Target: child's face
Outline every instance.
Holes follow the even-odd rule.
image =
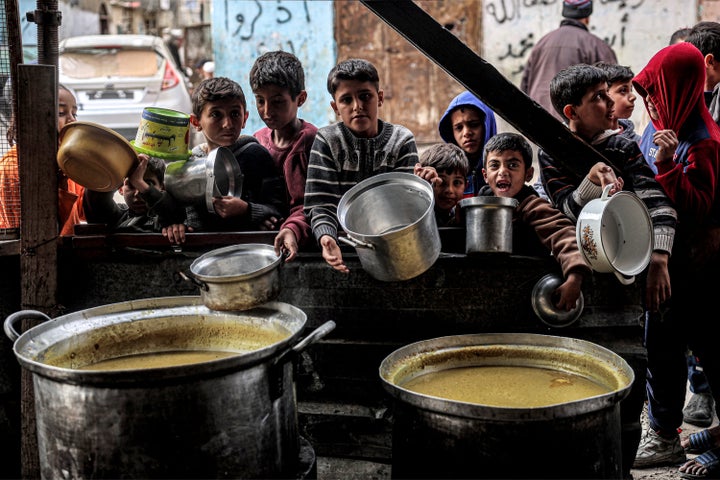
[[[646,108],[651,119],[654,120],[658,121],[660,119],[659,114],[653,102],[648,98],[647,98],[645,102],[646,104]]]
[[[569,121],[570,129],[578,133],[583,138],[587,140],[591,139],[605,130],[613,128],[614,118],[614,103],[608,94],[607,82],[601,82],[587,89],[581,101],[580,105],[566,105],[564,112]]]
[[[484,178],[496,196],[501,197],[512,198],[516,196],[525,184],[532,179],[533,173],[533,167],[527,168],[520,152],[515,150],[506,150],[502,151],[489,151],[485,162],[485,166],[482,170]]]
[[[443,171],[443,172],[438,171],[438,176],[442,181],[442,183],[433,185],[436,208],[442,211],[450,211],[462,199],[466,184],[466,176],[461,172],[456,170],[452,172]]]
[[[619,82],[615,83],[607,90],[610,97],[614,102],[614,107],[615,117],[619,119],[626,119],[631,117],[633,112],[636,96],[633,92],[631,80],[626,82]]]
[[[59,103],[58,112],[58,132],[67,124],[77,121],[77,113],[78,109],[75,97],[68,91],[61,88],[58,92],[58,99]]]
[[[240,99],[233,99],[213,102],[207,102],[204,106],[199,119],[192,113],[190,121],[197,130],[202,132],[208,144],[209,149],[212,150],[220,146],[230,146],[236,141],[245,125],[248,117],[248,113],[245,109]]]
[[[269,129],[280,130],[288,126],[292,126],[294,121],[297,117],[298,108],[303,105],[307,97],[306,91],[302,91],[294,101],[287,88],[281,87],[274,85],[268,85],[257,89],[254,93],[258,114]]]
[[[142,198],[138,190],[133,185],[127,177],[118,192],[123,196],[124,200],[130,211],[136,214],[141,215],[146,214],[148,210],[148,205]],[[149,185],[161,190],[164,188],[155,174],[149,171],[146,171],[143,180]]]
[[[459,107],[451,113],[451,122],[453,134],[455,141],[471,159],[477,157],[482,153],[482,149],[484,145],[484,121],[477,109],[470,107]]]
[[[340,116],[342,122],[359,138],[372,138],[378,135],[378,111],[383,101],[383,90],[376,91],[373,82],[362,82],[355,80],[341,80],[336,91],[331,106],[336,114]]]

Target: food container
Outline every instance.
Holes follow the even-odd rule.
[[[59,145],[57,155],[57,164],[66,176],[84,187],[94,191],[103,192],[109,192],[117,190],[123,184],[124,180],[137,165],[138,161],[137,155],[128,141],[118,133],[101,125],[89,122],[76,121],[66,124],[59,133]]]
[[[337,211],[339,223],[348,236],[338,240],[355,247],[363,269],[374,278],[383,281],[397,281],[411,279],[427,271],[439,257],[441,244],[434,213],[434,196],[431,184],[420,177],[410,173],[390,172],[377,175],[360,182],[345,193],[339,202]]]
[[[307,317],[299,308],[273,301],[251,311],[230,313],[208,310],[198,297],[165,297],[117,303],[76,312],[50,320],[38,311],[22,311],[8,316],[4,325],[19,363],[32,374],[42,479],[66,478],[291,478],[298,470],[299,441],[294,379],[294,362],[299,352],[334,329],[334,321],[327,322],[301,340]],[[139,369],[85,370],[84,366],[129,355],[219,351],[231,356],[203,362]],[[14,329],[18,321],[31,318],[49,320],[19,335]]]
[[[653,227],[649,213],[644,203],[633,192],[621,191],[609,196],[611,185],[607,185],[604,189],[601,197],[590,201],[584,206],[577,219],[576,228],[577,243],[585,261],[594,271],[604,273],[613,273],[622,284],[632,284],[635,276],[641,273],[649,264],[654,245]]]
[[[466,245],[465,250],[466,254],[485,253],[512,253],[512,218],[514,210],[518,204],[517,199],[491,196],[479,196],[464,199],[459,202],[460,208],[463,210],[466,224]]]
[[[276,298],[280,291],[280,276],[279,269],[283,261],[282,256],[276,256],[273,245],[259,244],[241,244],[212,250],[195,259],[190,266],[190,272],[179,272],[185,279],[194,283],[199,287],[203,302],[210,309],[223,311],[244,310],[255,307]]]
[[[450,336],[417,342],[396,350],[382,361],[379,372],[383,387],[394,398],[392,446],[392,478],[585,478],[621,478],[621,434],[620,401],[627,396],[634,380],[634,372],[624,359],[604,347],[578,339],[532,334],[497,333]],[[520,407],[487,405],[422,394],[404,387],[407,382],[427,373],[442,372],[459,368],[484,366],[530,367],[552,371],[561,376],[566,373],[578,375],[603,386],[606,392],[577,400],[540,406]],[[507,385],[499,381],[486,387],[503,393]]]

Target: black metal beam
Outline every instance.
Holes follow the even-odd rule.
[[[441,25],[411,0],[361,0],[363,4],[452,77],[478,97],[509,123],[568,169],[579,176],[584,176],[592,165],[600,160],[609,164],[607,159],[590,145],[574,134],[564,125],[507,79],[496,69],[473,51],[452,33]]]

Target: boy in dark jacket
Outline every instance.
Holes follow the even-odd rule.
[[[608,94],[607,74],[597,67],[585,64],[577,64],[562,70],[552,79],[550,89],[553,106],[567,121],[568,128],[603,154],[607,162],[585,163],[586,176],[580,176],[569,170],[562,162],[540,150],[539,159],[543,186],[553,204],[575,223],[582,209],[589,201],[600,197],[605,186],[611,186],[610,194],[623,190],[634,192],[643,202],[649,211],[654,231],[654,246],[645,281],[645,310],[656,313],[670,297],[670,281],[668,263],[674,239],[677,214],[671,202],[656,180],[636,142],[613,130],[614,103]],[[644,382],[645,368],[638,368],[631,393],[622,403],[621,414],[623,421],[623,477],[629,477],[641,436],[640,417],[645,397]],[[581,162],[585,159],[571,159],[575,162]]]

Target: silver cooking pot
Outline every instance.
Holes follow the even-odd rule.
[[[212,250],[195,259],[190,266],[190,272],[177,272],[186,280],[198,285],[204,303],[209,309],[226,311],[233,310],[247,310],[274,299],[280,294],[280,277],[279,268],[283,262],[282,256],[276,256],[273,245],[261,244],[240,244]]]
[[[431,184],[418,176],[408,173],[390,172],[377,175],[362,181],[346,192],[339,202],[337,212],[339,222],[348,237],[339,237],[340,241],[355,247],[363,269],[374,278],[384,281],[395,281],[411,279],[423,273],[433,265],[439,256],[442,247],[434,213],[434,196]]]
[[[295,355],[335,328],[331,320],[300,340],[307,319],[303,311],[286,303],[272,302],[245,312],[217,312],[205,307],[198,296],[142,299],[88,309],[52,319],[37,311],[19,311],[6,318],[4,326],[20,365],[32,373],[42,478],[155,478],[289,478],[296,472],[299,444],[293,367]],[[127,355],[190,350],[235,352],[234,356],[199,363],[144,369],[81,371],[82,366]],[[19,335],[15,328],[16,322],[31,318],[49,320]]]
[[[165,187],[177,201],[184,205],[195,205],[204,206],[209,213],[214,213],[213,197],[222,196],[232,196],[240,198],[242,194],[243,180],[243,175],[237,162],[231,150],[225,147],[219,147],[209,152],[206,157],[202,157],[167,163],[165,175]]]
[[[394,478],[513,478],[615,479],[621,477],[621,436],[620,401],[627,396],[634,380],[634,372],[624,359],[602,346],[578,339],[532,334],[497,333],[449,336],[416,342],[396,350],[382,361],[379,372],[385,390],[395,399],[392,444],[392,472]],[[464,402],[418,393],[403,387],[407,382],[423,374],[457,368],[482,366],[534,367],[579,375],[606,387],[607,393],[568,402],[537,407],[503,407]],[[520,460],[518,456],[518,441],[532,448],[524,448]],[[504,388],[501,380],[495,385],[488,384],[487,388]],[[562,461],[558,461],[558,452],[562,452]]]

